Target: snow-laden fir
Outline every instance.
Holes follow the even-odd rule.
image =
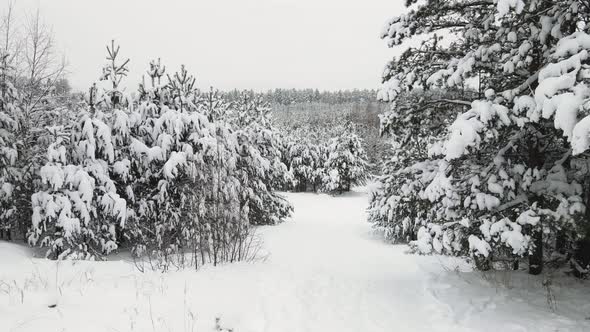
[[[400,45],[413,38],[421,38],[422,42],[405,50],[402,54],[387,65],[383,75],[383,88],[378,97],[393,103],[390,111],[382,116],[382,132],[392,137],[396,148],[393,158],[384,167],[379,188],[372,194],[369,219],[392,239],[407,241],[418,252],[474,257],[479,268],[488,269],[497,263],[516,269],[522,258],[527,258],[530,273],[540,274],[544,264],[571,265],[578,276],[588,275],[590,256],[587,252],[590,241],[589,211],[586,207],[589,201],[588,150],[590,146],[588,67],[590,42],[587,23],[588,7],[583,1],[500,0],[488,1],[409,1],[410,11],[390,20],[380,35],[391,46]]]

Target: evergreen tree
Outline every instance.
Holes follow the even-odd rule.
[[[364,184],[368,176],[368,165],[366,155],[362,145],[362,141],[353,131],[351,125],[348,125],[342,133],[337,137],[333,138],[331,143],[328,148],[328,157],[326,161],[326,178],[324,182],[325,189],[329,191],[337,191],[341,193],[345,191],[349,191],[353,185],[359,185]]]
[[[313,192],[323,189],[323,182],[325,175],[325,165],[327,158],[327,146],[320,142],[314,142],[308,137],[303,137],[306,135],[302,133],[299,135],[289,144],[289,149],[288,154],[291,174],[293,175],[293,188],[297,191],[307,191],[309,186]]]
[[[0,235],[4,235],[9,239],[11,238],[12,230],[18,226],[15,222],[18,206],[15,201],[13,194],[18,185],[21,174],[20,170],[16,166],[18,153],[15,136],[18,129],[18,123],[16,120],[19,115],[18,102],[18,93],[12,84],[10,78],[12,72],[6,60],[8,56],[7,54],[0,54],[0,97]]]
[[[152,61],[148,71],[149,81],[141,83],[136,100],[120,89],[128,61],[118,62],[119,47],[112,43],[108,50],[108,63],[99,83],[91,87],[86,107],[79,111],[74,126],[50,128],[54,139],[47,150],[47,161],[40,171],[41,183],[32,197],[33,225],[28,235],[29,243],[49,247],[48,255],[54,258],[91,258],[108,254],[126,243],[136,257],[149,259],[156,267],[166,270],[171,266],[212,264],[247,259],[251,254],[250,224],[275,224],[285,219],[293,208],[274,190],[290,180],[286,166],[281,162],[280,137],[270,121],[268,107],[259,99],[246,94],[238,102],[228,103],[215,89],[201,94],[195,87],[195,78],[183,67],[172,75],[166,75],[165,68],[159,61]]]
[[[585,214],[588,195],[581,184],[588,182],[588,172],[578,166],[585,163],[588,144],[588,129],[585,104],[588,98],[583,67],[587,65],[587,27],[584,23],[587,8],[572,0],[555,2],[541,1],[448,1],[434,0],[416,5],[409,13],[392,19],[382,32],[391,47],[422,33],[429,36],[420,46],[410,48],[388,65],[384,73],[384,85],[379,97],[385,100],[398,100],[400,92],[420,86],[427,89],[433,86],[468,90],[475,85],[475,94],[466,93],[457,99],[431,98],[428,102],[460,105],[464,110],[448,127],[446,137],[430,146],[430,161],[439,160],[435,168],[421,171],[432,173],[422,198],[434,213],[418,231],[417,240],[412,244],[421,252],[440,252],[452,254],[473,254],[480,268],[489,268],[491,260],[513,259],[528,255],[530,273],[541,273],[544,256],[559,252],[572,254],[580,241],[588,237],[588,220]],[[588,262],[573,262],[583,270]]]
[[[235,105],[233,120],[233,125],[237,128],[236,135],[238,139],[239,151],[238,165],[243,171],[244,186],[249,189],[244,192],[245,196],[243,200],[248,202],[250,217],[251,224],[275,224],[281,221],[290,214],[292,207],[285,199],[273,191],[291,180],[286,165],[282,163],[278,131],[272,126],[270,118],[270,107],[264,102],[260,96],[254,96],[244,93],[241,98]]]
[[[31,197],[32,211],[32,226],[27,235],[30,245],[38,244],[49,248],[47,255],[53,258],[63,257],[89,258],[110,253],[118,247],[117,229],[123,228],[127,219],[127,201],[119,195],[121,189],[114,180],[122,165],[128,163],[123,147],[128,135],[127,115],[123,110],[122,97],[112,98],[110,96],[122,96],[121,91],[101,90],[94,85],[89,105],[78,111],[78,116],[72,128],[56,127],[48,128],[54,139],[47,149],[46,162],[38,171],[42,182]],[[115,63],[116,58],[110,59]]]
[[[427,224],[432,217],[431,203],[425,198],[425,190],[438,169],[438,158],[432,159],[428,151],[431,144],[445,137],[447,128],[458,109],[453,104],[443,103],[430,104],[428,100],[449,97],[452,93],[443,91],[414,89],[414,91],[400,95],[392,106],[391,111],[384,114],[381,118],[381,134],[391,140],[392,148],[392,155],[382,166],[381,175],[376,178],[378,187],[370,191],[369,221],[373,223],[375,227],[383,230],[388,239],[395,241],[403,241],[408,242],[417,239],[417,232],[420,227]]]

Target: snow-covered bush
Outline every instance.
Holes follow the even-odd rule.
[[[588,219],[585,213],[589,194],[586,189],[589,177],[586,150],[590,147],[587,103],[590,96],[590,88],[586,86],[589,47],[588,26],[583,23],[589,11],[577,1],[496,1],[486,2],[449,0],[445,1],[426,1],[416,5],[407,13],[390,20],[381,34],[391,47],[422,34],[424,42],[417,47],[411,47],[387,66],[383,76],[383,89],[379,95],[382,99],[397,102],[404,92],[418,87],[465,91],[462,95],[450,98],[433,95],[424,95],[426,108],[442,104],[455,105],[456,115],[441,138],[437,133],[430,136],[426,171],[420,171],[420,189],[421,211],[432,211],[426,215],[422,213],[416,241],[411,243],[417,251],[475,255],[485,268],[489,260],[528,256],[530,273],[541,273],[544,252],[566,254],[575,250],[577,241],[588,237]],[[372,219],[378,221],[393,206],[398,206],[400,191],[390,191],[377,198],[372,207]],[[412,190],[409,181],[396,186],[403,190]],[[391,118],[396,111],[395,105],[385,119]],[[412,226],[412,218],[401,222]]]

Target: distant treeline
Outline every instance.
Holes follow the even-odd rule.
[[[331,91],[320,91],[317,89],[274,89],[261,94],[266,101],[272,104],[287,105],[298,103],[309,103],[316,102],[330,104],[337,104],[374,101],[376,100],[377,90],[362,89]],[[233,90],[225,93],[228,99],[238,99],[243,91],[239,90]],[[254,90],[249,93],[255,94]]]

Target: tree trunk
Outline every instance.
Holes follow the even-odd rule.
[[[588,272],[584,272],[583,270],[587,271],[590,267],[590,240],[588,237],[584,239],[576,242],[576,246],[575,251],[573,257],[574,264],[573,275],[579,278],[584,278],[588,276]]]
[[[533,241],[534,248],[529,256],[529,274],[536,275],[541,274],[543,267],[543,218],[541,218],[539,225],[535,228],[533,228],[531,236]],[[541,150],[539,142],[535,135],[528,143],[528,167],[533,168],[542,169],[545,163],[545,154]],[[533,202],[537,202],[539,206],[543,208],[546,203],[542,196],[534,195],[530,201]]]
[[[543,234],[541,229],[534,231],[532,236],[534,243],[534,248],[532,252],[529,256],[529,274],[536,275],[541,273],[543,269]]]
[[[474,258],[475,264],[477,269],[481,271],[487,271],[491,269],[491,266],[490,261],[488,258],[481,255],[475,255]]]
[[[512,270],[516,271],[517,270],[519,269],[519,260],[517,259],[515,259],[512,264]]]
[[[567,238],[565,232],[561,230],[557,232],[555,243],[555,250],[560,254],[565,255],[567,252]]]
[[[588,177],[584,183],[585,191],[586,208],[585,215],[585,224],[587,225],[583,231],[584,237],[581,239],[575,242],[574,248],[570,262],[572,264],[574,276],[578,278],[587,278],[590,267],[590,207],[590,185],[590,180]]]

